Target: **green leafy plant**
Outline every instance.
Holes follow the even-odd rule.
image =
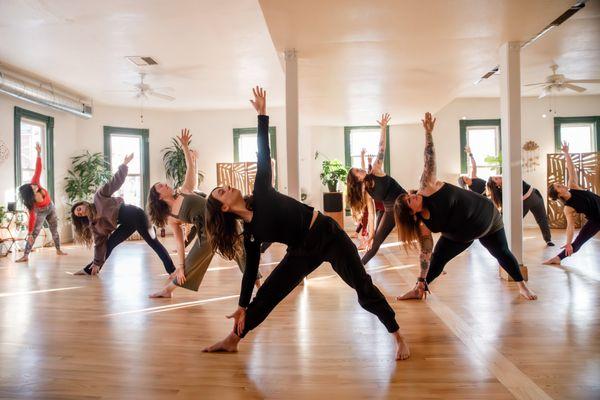
[[[499,156],[494,156],[490,155],[486,156],[484,160],[488,164],[491,169],[495,170],[497,174],[501,174],[502,170],[502,155],[500,151],[498,155]]]
[[[91,153],[87,150],[85,153],[71,158],[72,163],[71,168],[67,173],[67,177],[65,177],[65,192],[67,195],[69,203],[72,204],[78,201],[90,201],[92,197],[99,187],[108,181],[111,177],[110,166],[101,153]]]
[[[348,171],[344,165],[338,160],[334,159],[335,160],[324,160],[322,164],[322,171],[320,175],[321,180],[323,184],[327,186],[328,190],[331,192],[336,192],[337,188],[338,182],[345,180],[348,173]]]
[[[0,205],[0,224],[3,224],[5,220],[6,216],[6,212],[5,207]]]
[[[162,149],[166,178],[172,181],[173,187],[177,188],[183,185],[187,168],[184,152],[178,139],[176,138],[172,138],[172,145]],[[203,171],[198,171],[198,185],[204,180],[205,174]]]

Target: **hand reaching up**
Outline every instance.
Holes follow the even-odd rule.
[[[41,154],[41,146],[39,142],[37,142],[35,146],[35,150],[36,150],[38,156],[42,155]]]
[[[134,155],[133,153],[126,155],[123,161],[123,164],[126,165],[133,159]]]
[[[422,121],[423,126],[426,132],[426,133],[430,133],[433,131],[436,120],[436,119],[432,117],[431,113],[427,112],[425,115],[424,119]]]
[[[563,153],[568,154],[569,152],[569,144],[565,141],[562,142],[561,150]]]
[[[266,115],[266,97],[267,93],[262,87],[256,86],[253,90],[254,100],[250,100],[253,106],[259,115]]]
[[[182,129],[181,134],[178,138],[180,142],[183,149],[187,149],[188,148],[191,141],[192,136],[189,132],[189,129]]]
[[[382,114],[381,118],[377,123],[381,128],[386,127],[391,119],[389,113],[384,113],[386,114]]]

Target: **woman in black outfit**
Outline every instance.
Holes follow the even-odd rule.
[[[384,114],[378,122],[381,128],[381,133],[379,145],[379,151],[372,167],[372,171],[368,173],[363,169],[351,168],[347,177],[347,202],[354,216],[358,221],[366,206],[369,214],[368,225],[367,251],[362,258],[362,263],[367,264],[377,253],[381,245],[393,229],[395,225],[393,211],[394,203],[399,195],[407,193],[394,179],[383,171],[383,164],[385,152],[387,127],[390,119],[389,114]],[[383,202],[385,210],[376,231],[374,219],[375,213],[373,200]]]
[[[531,186],[527,182],[523,181],[522,186],[523,214],[523,219],[531,211],[539,227],[547,246],[550,247],[555,246],[551,238],[551,234],[546,211],[542,195],[539,191]],[[502,209],[502,176],[491,176],[487,182],[487,187],[490,193],[491,198],[496,207],[500,210]]]
[[[207,352],[223,351],[235,352],[239,342],[249,331],[257,327],[280,302],[309,274],[325,261],[330,262],[333,268],[347,284],[356,290],[359,302],[362,307],[376,315],[394,337],[397,345],[396,359],[406,359],[409,355],[409,348],[400,333],[394,312],[383,295],[372,282],[360,261],[356,248],[350,239],[334,220],[317,212],[311,207],[276,191],[271,184],[271,168],[268,135],[268,117],[266,113],[266,93],[258,86],[254,91],[253,104],[258,113],[258,164],[252,197],[244,199],[239,190],[229,187],[217,187],[211,192],[207,205],[207,228],[214,250],[228,259],[232,259],[243,245],[246,251],[246,269],[243,277],[238,309],[229,317],[235,320],[234,329],[225,339],[203,350]],[[265,242],[281,242],[288,245],[287,253],[263,284],[252,301],[250,299],[260,260],[260,243]],[[240,234],[240,222],[243,222],[243,232]]]
[[[465,146],[465,152],[469,157],[471,164],[471,172],[469,176],[465,175],[461,175],[458,179],[458,185],[464,189],[468,189],[478,194],[485,195],[486,187],[486,180],[477,177],[477,167],[476,162],[469,146]]]
[[[477,239],[498,261],[501,266],[517,283],[521,295],[530,300],[538,298],[524,282],[516,259],[509,249],[501,217],[498,211],[488,199],[479,194],[437,180],[434,149],[432,135],[435,122],[430,113],[426,113],[423,123],[426,135],[425,158],[425,166],[421,179],[419,192],[401,195],[397,200],[395,206],[395,214],[400,239],[410,246],[419,241],[421,249],[421,272],[415,288],[398,299],[422,298],[428,290],[428,285],[441,273],[448,262],[465,250]],[[442,232],[432,254],[433,242],[431,232]]]
[[[579,250],[583,244],[597,234],[600,230],[600,196],[582,188],[578,185],[577,181],[575,168],[569,153],[569,148],[567,143],[563,142],[562,150],[566,157],[566,164],[568,172],[568,186],[556,183],[550,185],[548,192],[550,198],[555,201],[559,200],[565,205],[564,209],[564,213],[567,220],[567,234],[566,243],[562,252],[558,255],[544,262],[544,264],[560,264],[561,260],[571,255]],[[573,241],[575,218],[575,213],[581,213],[586,216],[587,221],[581,228],[577,238]]]

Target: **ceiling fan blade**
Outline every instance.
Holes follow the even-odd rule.
[[[539,99],[543,98],[550,94],[550,89],[546,88],[545,87],[542,91],[542,93],[538,96],[538,100]]]
[[[149,91],[148,94],[157,98],[158,98],[169,101],[174,101],[175,99],[176,98],[165,94],[154,92],[156,91]]]
[[[569,89],[573,90],[579,93],[586,91],[586,88],[568,83],[564,83],[562,86]]]
[[[600,79],[581,79],[575,80],[569,79],[564,82],[566,83],[600,83]]]
[[[138,92],[138,90],[132,89],[128,90],[105,90],[102,92],[109,93],[133,93]]]
[[[535,86],[546,85],[549,83],[545,82],[541,82],[539,83],[535,83],[525,84],[522,86]]]

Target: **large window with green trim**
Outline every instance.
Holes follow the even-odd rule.
[[[150,132],[146,129],[139,129],[104,126],[104,154],[106,159],[110,164],[112,172],[116,172],[119,166],[127,154],[135,154],[132,160],[128,165],[128,176],[123,185],[116,195],[123,197],[126,203],[141,207],[145,207],[149,189],[149,144],[148,137]]]
[[[594,152],[598,151],[600,144],[600,116],[591,116],[587,117],[554,117],[555,147],[556,151],[560,153],[561,143],[565,140],[569,145],[569,151],[573,153],[577,153]]]
[[[54,118],[18,107],[14,107],[14,155],[15,186],[18,187],[22,184],[30,181],[34,174],[37,156],[35,147],[38,142],[42,149],[41,155],[42,161],[42,173],[40,179],[41,185],[47,189],[53,199],[54,197],[53,133],[54,125]]]
[[[257,128],[233,128],[234,150],[234,162],[257,162]],[[271,126],[269,129],[269,137],[271,156],[273,159],[277,160],[276,127]]]
[[[469,146],[474,157],[477,167],[477,174],[479,178],[486,179],[490,176],[497,174],[501,165],[501,152],[500,119],[485,119],[481,120],[460,120],[460,139],[461,173],[468,173],[471,167],[470,162],[464,150],[465,146]]]
[[[348,167],[361,167],[361,151],[364,147],[367,155],[372,155],[374,159],[379,151],[379,143],[381,132],[380,126],[345,126],[344,131],[345,157],[345,165]],[[387,126],[386,147],[384,162],[384,171],[390,175],[390,154],[389,131],[389,126]]]

